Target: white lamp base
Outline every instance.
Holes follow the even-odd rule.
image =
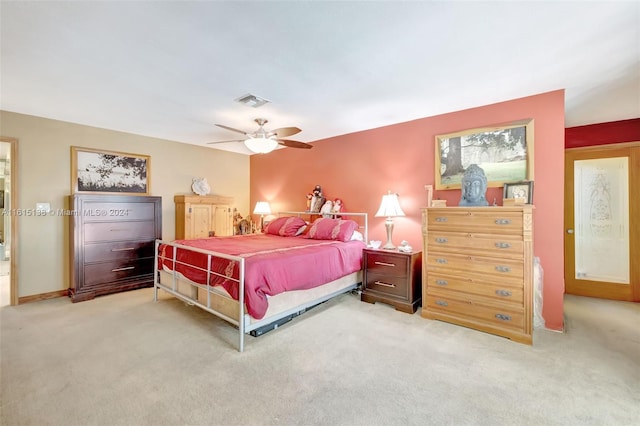
[[[386,244],[382,247],[382,249],[387,250],[395,250],[396,246],[393,245],[392,240],[392,234],[394,226],[392,219],[388,217],[385,222],[385,226],[387,235],[387,240]]]

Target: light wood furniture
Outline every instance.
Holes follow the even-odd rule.
[[[528,205],[508,207],[472,207],[422,208],[423,249],[423,305],[421,315],[426,318],[441,320],[495,334],[526,344],[532,344],[533,236],[533,206]]]
[[[394,306],[398,311],[414,314],[421,299],[421,280],[422,252],[403,253],[396,250],[391,251],[379,249],[363,249],[364,276],[361,300],[369,303],[382,302]]]
[[[75,194],[70,197],[70,205],[72,213],[70,217],[70,246],[71,276],[69,294],[73,302],[88,300],[96,296],[138,288],[152,286],[154,282],[153,275],[154,248],[155,239],[161,239],[162,219],[161,197]]]
[[[190,239],[205,238],[215,236],[226,236],[233,235],[233,223],[232,210],[231,206],[234,201],[232,197],[227,197],[212,195],[208,196],[188,195],[175,195],[174,199],[176,212],[175,217],[175,239]]]

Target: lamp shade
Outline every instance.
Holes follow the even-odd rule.
[[[394,217],[405,216],[405,214],[401,208],[399,204],[398,195],[389,191],[388,194],[384,195],[381,202],[379,209],[375,215],[375,217]]]
[[[250,150],[255,153],[268,153],[274,150],[278,146],[278,142],[274,139],[270,138],[259,137],[257,138],[249,138],[244,141],[245,146]]]
[[[254,214],[267,215],[271,214],[271,210],[268,202],[262,201],[258,201],[260,202],[257,202],[253,212]]]

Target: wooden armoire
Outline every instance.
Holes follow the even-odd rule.
[[[174,198],[176,213],[175,232],[175,239],[189,239],[206,238],[214,236],[226,236],[233,235],[233,228],[232,205],[234,201],[232,197],[228,197],[213,195],[200,196],[198,195],[175,195]]]

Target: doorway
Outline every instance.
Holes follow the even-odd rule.
[[[569,294],[615,300],[640,302],[640,255],[640,142],[584,148],[568,149],[565,153],[565,292]]]
[[[0,137],[0,306],[13,305],[18,305],[18,296],[16,266],[16,217],[13,213],[16,205],[16,194],[17,182],[16,178],[17,158],[17,139]]]

